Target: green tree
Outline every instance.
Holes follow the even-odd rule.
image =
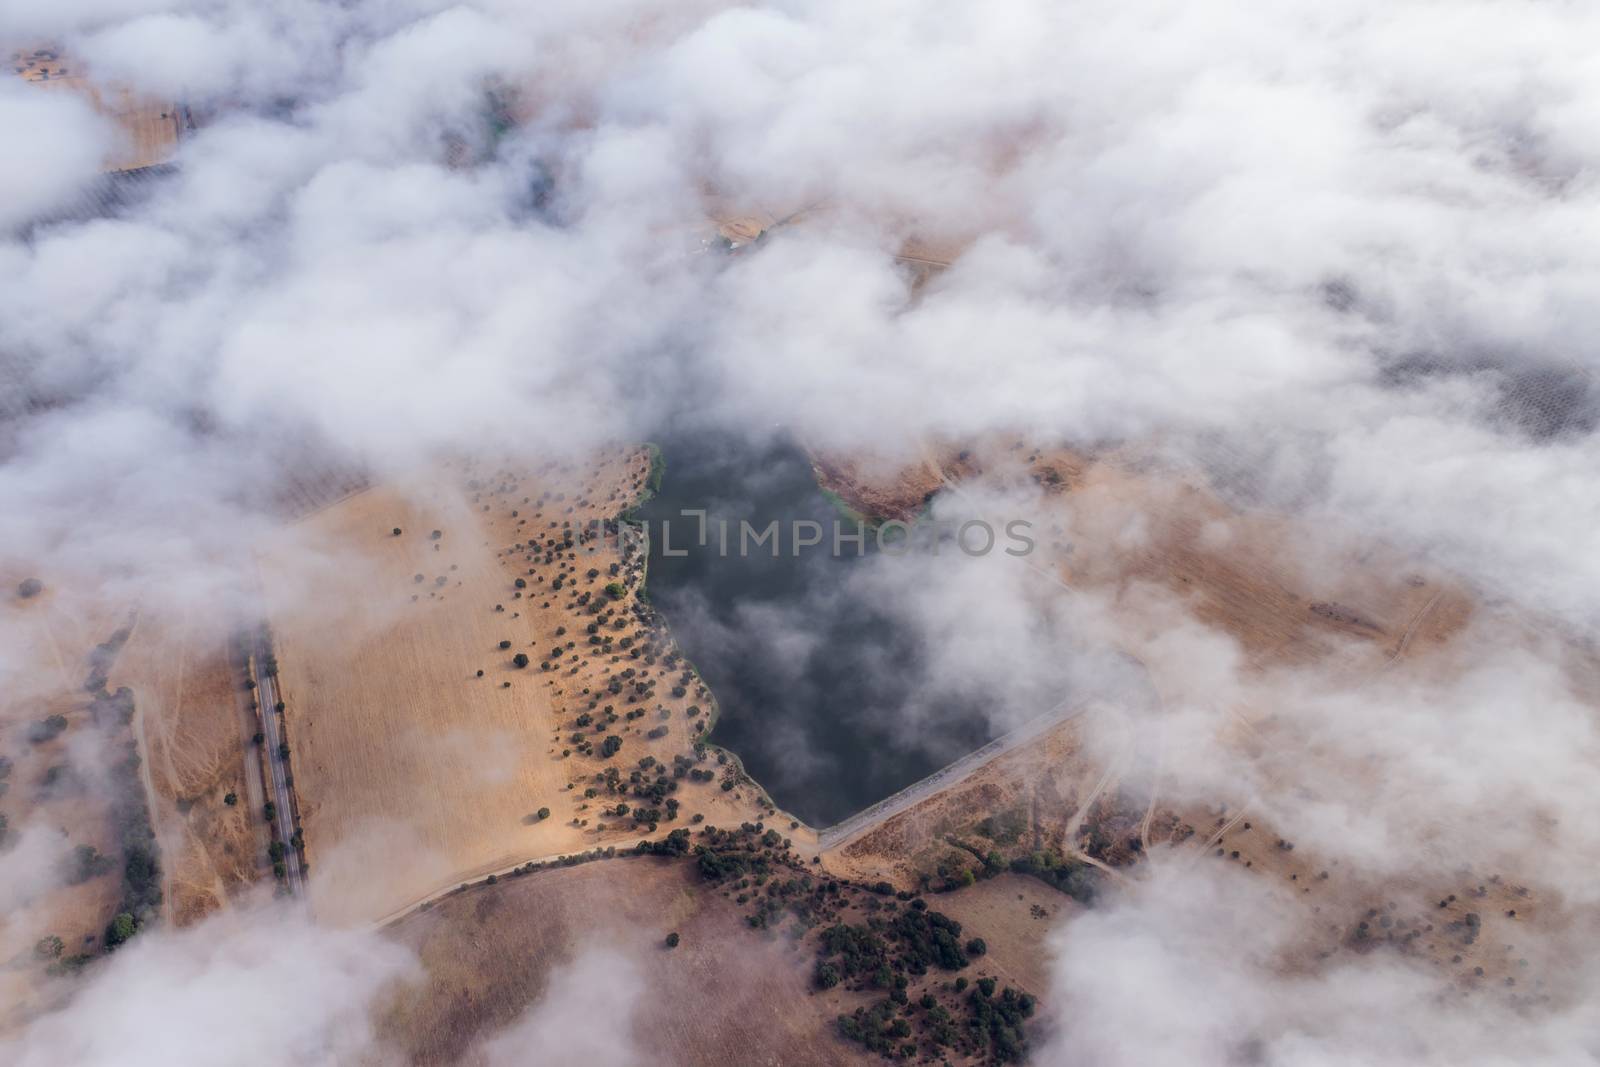
[[[551,813],[549,807],[542,807],[537,810],[536,817],[541,821],[548,819]]]
[[[670,949],[675,948],[680,944],[680,934],[675,931],[668,934],[665,940],[666,947]]]
[[[41,939],[36,943],[34,950],[36,957],[43,959],[54,959],[59,958],[64,950],[64,942],[59,936],[51,934]]]
[[[137,919],[130,913],[124,912],[117,915],[106,928],[104,939],[107,949],[114,949],[134,936],[138,929]]]

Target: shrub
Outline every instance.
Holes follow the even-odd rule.
[[[973,938],[968,941],[965,946],[967,953],[971,956],[976,957],[984,955],[987,950],[986,942],[981,938]]]
[[[666,947],[670,949],[675,948],[680,944],[680,937],[679,933],[674,931],[668,934],[665,940]]]
[[[92,845],[79,845],[73,850],[72,858],[67,864],[65,874],[69,884],[80,884],[109,871],[113,864],[111,858],[103,855]]]
[[[613,599],[619,599],[624,596],[626,592],[626,588],[622,582],[614,581],[607,584],[604,589],[605,593]]]
[[[55,738],[67,729],[68,721],[63,714],[53,714],[33,724],[28,731],[28,741],[36,744],[46,742]]]
[[[138,930],[137,921],[131,913],[124,912],[117,915],[106,928],[104,939],[107,949],[113,949],[130,939]]]
[[[34,948],[35,955],[41,959],[58,959],[64,950],[64,942],[58,935],[48,935],[37,942]]]
[[[31,598],[43,591],[43,584],[37,577],[31,577],[22,581],[19,585],[17,591],[19,597],[25,599]]]
[[[540,807],[536,813],[536,818],[541,821],[548,819],[551,813],[549,807]]]
[[[223,800],[226,806],[236,806],[238,800],[237,793],[230,791],[224,795]]]

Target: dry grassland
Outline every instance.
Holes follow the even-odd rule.
[[[35,47],[11,52],[8,57],[14,73],[40,90],[78,94],[87,99],[95,110],[112,121],[121,132],[121,145],[105,162],[106,171],[133,170],[168,162],[175,153],[182,129],[182,121],[176,104],[137,97],[128,89],[96,85],[87,78],[80,66],[50,47]]]
[[[5,897],[0,913],[0,1031],[15,1025],[61,995],[59,984],[44,980],[49,961],[37,958],[33,947],[46,934],[63,940],[63,956],[98,952],[101,935],[121,896],[120,857],[111,798],[104,789],[105,766],[124,755],[120,731],[104,732],[94,725],[86,682],[91,652],[127,619],[116,609],[50,585],[27,600],[14,594],[25,574],[8,571],[0,574],[0,645],[18,651],[12,679],[0,693],[0,754],[8,763],[0,784],[0,814],[5,820],[6,855],[0,885]],[[71,851],[80,846],[92,847],[103,858],[91,868],[79,868]],[[62,715],[66,728],[46,740],[35,732],[47,718]]]
[[[548,991],[551,972],[586,950],[606,950],[620,956],[638,977],[639,989],[619,974],[613,998],[594,1004],[594,1011],[565,1021],[575,1031],[595,1027],[616,1029],[634,1041],[644,1061],[666,1064],[815,1065],[872,1062],[836,1036],[833,1020],[845,1001],[844,995],[813,995],[808,988],[813,955],[806,947],[750,931],[737,904],[699,881],[688,863],[635,857],[540,872],[454,896],[391,927],[387,933],[417,951],[427,974],[423,985],[400,993],[384,1012],[380,1030],[410,1062],[421,1064],[483,1063],[478,1043],[512,1023]],[[665,949],[664,937],[675,930],[683,938],[677,949]],[[635,993],[636,1013],[628,1020],[623,997]]]
[[[614,449],[591,464],[458,465],[352,496],[292,527],[262,554],[263,584],[274,626],[294,779],[307,843],[313,910],[337,922],[377,921],[470,879],[529,861],[635,841],[653,831],[630,815],[610,818],[602,811],[620,801],[643,807],[636,797],[616,795],[595,777],[615,769],[623,787],[646,756],[670,767],[674,756],[689,756],[710,702],[636,598],[643,571],[642,549],[621,538],[576,539],[589,523],[618,515],[644,488],[651,460],[645,449]],[[754,797],[685,777],[670,780],[683,822],[693,813],[736,822],[754,810]],[[600,751],[603,732],[621,740],[621,751],[606,759]],[[617,599],[605,592],[612,581],[626,586]],[[653,832],[663,834],[674,824],[663,817]]]
[[[1334,531],[1312,537],[1287,518],[1232,508],[1203,487],[1121,457],[1092,458],[1008,441],[978,457],[952,450],[863,488],[854,482],[866,464],[818,463],[826,484],[849,500],[866,500],[883,513],[913,513],[931,488],[951,488],[980,469],[1044,490],[1053,517],[1040,540],[1043,556],[1068,586],[1106,599],[1132,652],[1173,622],[1175,597],[1188,613],[1236,641],[1246,678],[1311,668],[1331,686],[1356,689],[1391,671],[1422,682],[1463,669],[1467,626],[1490,626],[1513,644],[1534,632],[1526,620],[1486,616],[1470,591],[1448,578],[1416,567],[1385,545]],[[1095,863],[1116,871],[1088,877],[1139,877],[1149,862],[1225,862],[1272,882],[1307,908],[1306,940],[1293,966],[1310,967],[1339,954],[1387,948],[1425,961],[1467,988],[1491,986],[1521,1000],[1546,996],[1540,977],[1550,963],[1517,948],[1517,931],[1537,930],[1548,945],[1574,920],[1548,890],[1516,884],[1512,873],[1462,872],[1428,886],[1341,867],[1295,847],[1291,829],[1270,826],[1237,795],[1199,803],[1149,793],[1162,760],[1182,761],[1187,753],[1161,751],[1160,731],[1131,730],[1122,753],[1091,755],[1078,739],[1085,722],[1069,722],[1053,730],[1037,749],[1007,754],[971,777],[821,857],[828,869],[860,879],[887,877],[900,886],[939,885],[983,865],[963,844],[998,851],[1008,860],[1044,849],[1071,863]],[[1285,782],[1293,782],[1304,745],[1271,709],[1240,705],[1226,742]],[[1183,699],[1189,680],[1158,656],[1145,660],[1154,685],[1167,701]],[[1575,686],[1588,676],[1593,657],[1573,655]],[[997,841],[994,817],[1021,835]]]
[[[379,1028],[398,1057],[415,1063],[480,1063],[485,1042],[505,1037],[532,1003],[563,990],[551,983],[574,979],[559,970],[583,952],[604,952],[610,959],[600,990],[585,988],[581,999],[596,1009],[560,1019],[560,1044],[579,1047],[602,1026],[633,1046],[627,1062],[764,1065],[867,1063],[874,1059],[840,1037],[838,1018],[885,1002],[885,991],[859,979],[819,991],[812,982],[824,929],[836,923],[888,930],[897,914],[921,907],[856,886],[838,885],[820,897],[834,902],[809,930],[784,912],[755,927],[746,919],[760,909],[761,887],[748,880],[707,881],[695,860],[635,856],[536,872],[459,893],[386,929],[387,934],[416,951],[426,971],[424,981],[400,988],[379,1006]],[[920,1007],[925,994],[959,1018],[965,1013],[965,986],[987,976],[1019,989],[1045,989],[1048,961],[1039,935],[1072,905],[1037,882],[1005,875],[981,885],[922,902],[964,923],[961,936],[986,938],[989,950],[954,972],[938,966],[904,971],[906,1000]],[[920,1048],[920,1061],[969,1064],[984,1056],[955,1044],[939,1050],[926,1031],[905,1037]],[[811,872],[809,865],[776,867],[770,885]],[[681,935],[677,948],[665,944],[669,932]]]
[[[268,839],[260,814],[248,801],[245,760],[255,758],[241,705],[241,674],[230,660],[227,641],[208,620],[194,614],[168,625],[147,615],[140,618],[111,675],[111,686],[126,685],[135,693],[135,721],[154,798],[152,817],[161,848],[166,915],[177,925],[187,925],[225,905],[257,881],[264,872]],[[233,806],[224,802],[229,793],[236,797]]]

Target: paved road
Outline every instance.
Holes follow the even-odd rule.
[[[275,678],[264,669],[270,658],[270,648],[265,641],[257,640],[253,650],[257,688],[269,784],[276,811],[275,823],[279,838],[286,846],[284,861],[287,871],[286,884],[297,896],[304,893],[304,877],[298,853],[289,842],[294,833],[293,814],[286,761],[281,757],[279,747],[283,739],[280,718],[275,709],[279,699]]]
[[[1087,710],[1088,702],[1071,698],[906,788],[836,824],[818,831],[819,850],[833,849],[858,837],[917,804],[965,779],[992,761],[1036,739],[1058,724],[1070,720]]]
[[[1077,717],[1098,703],[1113,707],[1138,701],[1151,702],[1159,699],[1143,663],[1124,653],[1119,653],[1116,660],[1128,669],[1128,674],[1108,680],[1093,691],[1075,693],[1052,708],[910,786],[838,823],[818,831],[819,848],[823,850],[837,848],[932,796],[964,780],[990,762],[1037,739],[1059,724]]]

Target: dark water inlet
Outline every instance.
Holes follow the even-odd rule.
[[[860,557],[850,541],[833,554],[835,524],[848,536],[858,529],[817,486],[808,457],[795,444],[781,439],[762,445],[710,433],[661,442],[666,464],[659,491],[635,516],[650,526],[648,596],[710,688],[721,712],[710,740],[735,752],[781,807],[815,826],[829,825],[905,787],[991,739],[989,721],[976,701],[928,694],[924,647],[898,620],[863,596],[852,580],[866,566],[885,565],[869,530]],[[822,543],[793,551],[795,524],[809,520],[821,527]],[[776,520],[778,547],[750,541]],[[699,544],[702,521],[684,512],[704,509],[706,544]],[[754,533],[741,537],[741,521]]]

